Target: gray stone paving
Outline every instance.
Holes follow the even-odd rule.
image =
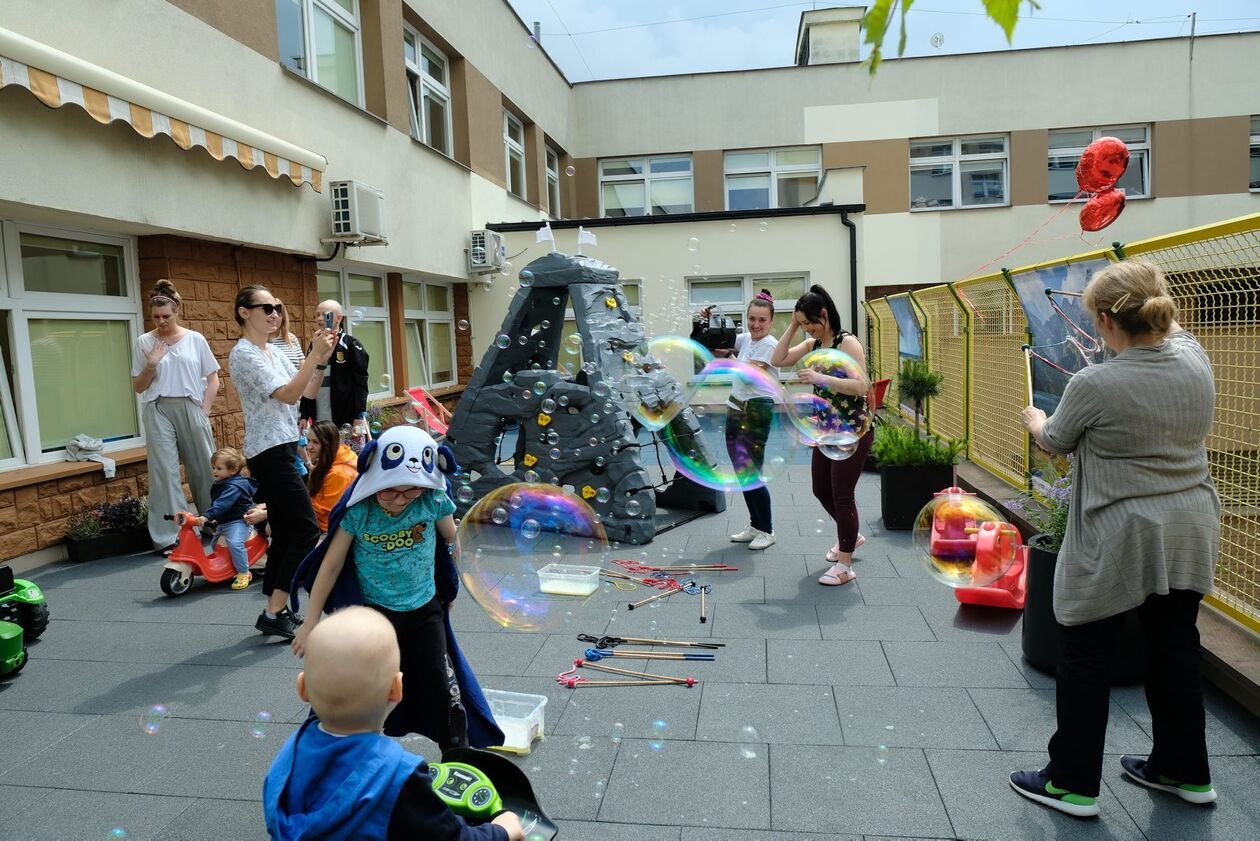
[[[520,760],[567,841],[757,841],[876,838],[1178,838],[1251,839],[1260,837],[1260,723],[1215,690],[1208,690],[1208,742],[1220,801],[1212,808],[1193,807],[1128,783],[1118,773],[1117,754],[1149,750],[1151,725],[1140,686],[1114,689],[1100,821],[1078,821],[1030,804],[1008,790],[1006,774],[1044,762],[1044,743],[1053,730],[1054,681],[1021,662],[1018,615],[964,607],[919,569],[908,534],[883,532],[878,521],[878,478],[866,474],[858,488],[867,543],[859,553],[858,582],[836,589],[815,584],[829,540],[799,467],[775,494],[777,545],[758,555],[728,543],[725,535],[745,525],[743,503],[734,498],[728,510],[663,534],[651,547],[623,548],[621,555],[726,561],[742,569],[706,578],[714,584],[709,623],[700,625],[695,600],[674,598],[654,609],[626,610],[636,593],[602,590],[548,634],[519,634],[498,628],[471,599],[461,597],[453,613],[462,644],[486,687],[546,695],[546,739]],[[261,781],[274,753],[306,713],[292,686],[299,666],[286,647],[252,631],[262,594],[197,585],[188,596],[169,600],[158,592],[159,560],[142,556],[79,565],[59,564],[31,574],[47,591],[54,619],[23,674],[0,684],[0,838],[35,839],[127,839],[261,839]],[[564,689],[552,679],[586,648],[573,637],[579,632],[705,638],[726,643],[714,663],[617,662],[702,680],[696,688]],[[143,733],[140,717],[159,702],[170,710],[156,735]],[[263,710],[273,717],[260,739],[251,732]],[[429,755],[432,745],[415,737],[405,747]]]

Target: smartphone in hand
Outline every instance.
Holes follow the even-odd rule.
[[[334,314],[331,310],[325,312],[323,315],[324,328],[330,331],[334,329]]]

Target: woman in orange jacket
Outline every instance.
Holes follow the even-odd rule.
[[[351,448],[341,442],[338,428],[332,421],[324,420],[315,423],[308,432],[307,451],[313,465],[307,478],[307,484],[316,518],[321,532],[327,532],[329,514],[358,474],[357,467],[357,456]]]

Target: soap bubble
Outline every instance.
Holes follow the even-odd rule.
[[[580,334],[575,333],[567,337],[565,341],[565,352],[571,355],[576,355],[581,351],[583,339]]]
[[[877,753],[877,763],[882,766],[886,764],[889,758],[890,753],[888,747],[882,744],[878,746]]]
[[[546,398],[541,402],[540,407],[541,411],[548,414],[554,412],[556,408],[556,401],[550,398]]]
[[[502,376],[502,381],[505,383],[510,383],[514,380],[514,375],[512,371],[505,370]]]
[[[699,245],[699,239],[693,236],[688,239],[687,246],[688,250],[692,252],[697,252]]]
[[[364,316],[364,311],[361,309],[354,309],[352,312],[352,318],[355,320],[361,320]]]
[[[470,328],[469,322],[465,319],[462,319],[457,322],[457,329],[460,331],[468,331]]]
[[[611,499],[611,494],[608,488],[604,487],[601,487],[596,490],[596,500],[600,503],[606,503]]]
[[[561,300],[560,296],[553,296],[552,301],[552,306],[561,306]]]
[[[507,349],[511,343],[511,337],[504,333],[499,333],[496,337],[495,342],[496,346],[501,349]]]
[[[500,274],[503,276],[510,276],[513,266],[511,262],[505,262],[500,269]]]
[[[572,165],[568,165],[565,169],[565,174],[570,177],[574,176],[576,172],[576,168]]]
[[[471,484],[463,483],[457,489],[456,496],[458,501],[465,504],[470,503],[474,495],[474,490]]]
[[[140,722],[142,731],[147,735],[157,735],[160,731],[163,724],[169,716],[169,710],[164,704],[154,704],[147,709],[141,717]]]
[[[465,550],[460,574],[465,589],[490,617],[502,627],[513,631],[550,632],[566,621],[585,595],[569,584],[569,593],[543,593],[538,570],[559,559],[568,565],[599,566],[609,546],[605,532],[591,508],[575,495],[551,484],[515,483],[493,490],[471,507],[458,524],[459,543]],[[469,560],[469,546],[477,549]]]
[[[528,269],[523,269],[519,275],[519,283],[522,288],[528,288],[532,286],[534,279],[533,273]]]
[[[737,229],[737,223],[731,222],[728,227],[729,232],[734,233]]]
[[[819,447],[823,454],[833,460],[842,460],[853,454],[870,427],[873,418],[863,398],[828,392],[816,393],[813,387],[800,380],[802,372],[808,369],[826,376],[847,380],[863,380],[864,376],[860,365],[849,355],[837,349],[821,348],[805,355],[793,369],[793,377],[788,386],[786,412],[795,433],[806,445]]]
[[[625,350],[622,357],[621,391],[626,395],[631,414],[646,428],[653,431],[662,429],[691,403],[699,385],[693,381],[695,373],[701,370],[714,358],[712,353],[694,340],[678,336],[659,336],[651,339],[632,350]],[[676,388],[658,389],[653,374],[658,371],[669,371],[678,383]]]
[[[982,500],[957,488],[949,488],[937,493],[921,510],[915,522],[913,536],[915,545],[925,569],[936,580],[954,588],[990,585],[1005,575],[1016,561],[1020,536],[1017,529],[992,507]]]
[[[529,341],[529,336],[525,334],[521,334],[518,338],[517,343],[522,346],[526,345]]]
[[[120,827],[117,827],[110,830],[108,837],[111,839],[126,839],[128,836],[126,830]]]
[[[551,445],[555,445],[559,443],[560,439],[560,433],[553,429],[548,431],[545,437],[546,442]]]
[[[562,456],[562,451],[558,448],[553,448],[548,453],[549,457],[553,460],[559,460]]]
[[[339,428],[339,434],[342,442],[349,440],[353,435],[353,428],[348,422]]]
[[[370,433],[374,438],[379,436],[383,430],[383,424],[379,421],[372,421],[369,425],[369,429]]]
[[[265,738],[272,723],[273,719],[272,713],[265,711],[261,711],[256,714],[255,719],[250,728],[250,734],[253,738],[260,739]]]
[[[661,752],[666,746],[666,740],[669,729],[668,723],[662,719],[654,720],[651,726],[651,733],[649,741],[649,748],[654,752]]]
[[[613,724],[612,733],[612,740],[615,745],[620,745],[625,735],[625,725],[619,721]]]
[[[535,395],[541,396],[547,392],[547,384],[541,380],[537,380],[532,386],[532,390]]]
[[[538,40],[537,36],[531,33],[528,37],[527,42],[527,47],[530,49],[534,49],[538,44]]]
[[[594,396],[602,399],[608,397],[611,392],[609,385],[605,382],[601,380],[592,386],[592,392]]]
[[[390,391],[392,384],[392,379],[390,375],[386,373],[381,375],[380,382],[381,391]]]
[[[641,503],[635,499],[630,499],[625,506],[625,512],[627,516],[634,517],[638,516],[641,512]]]
[[[418,424],[422,418],[418,404],[412,402],[405,406],[402,413],[403,420],[408,424]]]
[[[759,223],[759,229],[761,232],[765,232],[768,230],[769,224],[766,220]]]
[[[761,739],[756,728],[750,725],[747,725],[741,728],[739,737],[740,743],[739,747],[740,755],[745,759],[755,759],[757,756],[757,751],[761,743]]]

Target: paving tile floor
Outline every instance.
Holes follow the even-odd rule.
[[[1213,689],[1207,691],[1208,741],[1220,802],[1201,809],[1127,783],[1118,772],[1118,754],[1149,751],[1152,727],[1140,686],[1113,689],[1101,820],[1081,822],[1029,804],[1007,788],[1006,774],[1044,762],[1044,743],[1054,729],[1054,679],[1021,662],[1019,616],[961,606],[920,568],[909,534],[884,531],[878,519],[879,478],[866,473],[857,488],[867,542],[858,554],[856,582],[836,589],[817,585],[830,535],[822,509],[809,497],[807,473],[795,465],[773,490],[778,545],[755,555],[726,538],[747,523],[742,502],[664,533],[649,547],[619,547],[624,557],[725,561],[740,571],[710,575],[709,621],[702,625],[692,596],[633,611],[627,605],[642,595],[605,588],[535,634],[502,629],[471,598],[461,597],[452,613],[463,647],[486,687],[546,696],[546,738],[520,759],[566,841],[785,841],[789,839],[926,838],[1012,839],[1043,838],[1253,839],[1260,836],[1260,722]],[[46,589],[54,619],[22,674],[0,684],[0,837],[19,839],[262,839],[261,781],[279,745],[306,713],[292,686],[299,666],[285,644],[258,636],[251,627],[263,601],[257,586],[241,593],[199,584],[186,596],[169,600],[158,591],[160,561],[150,554],[77,565],[58,563],[30,575]],[[553,681],[588,646],[574,639],[578,633],[687,637],[724,643],[714,663],[619,660],[618,665],[701,679],[699,686],[569,690]],[[155,703],[168,709],[156,732],[147,735],[141,721]],[[430,756],[433,745],[413,736],[403,746]]]

